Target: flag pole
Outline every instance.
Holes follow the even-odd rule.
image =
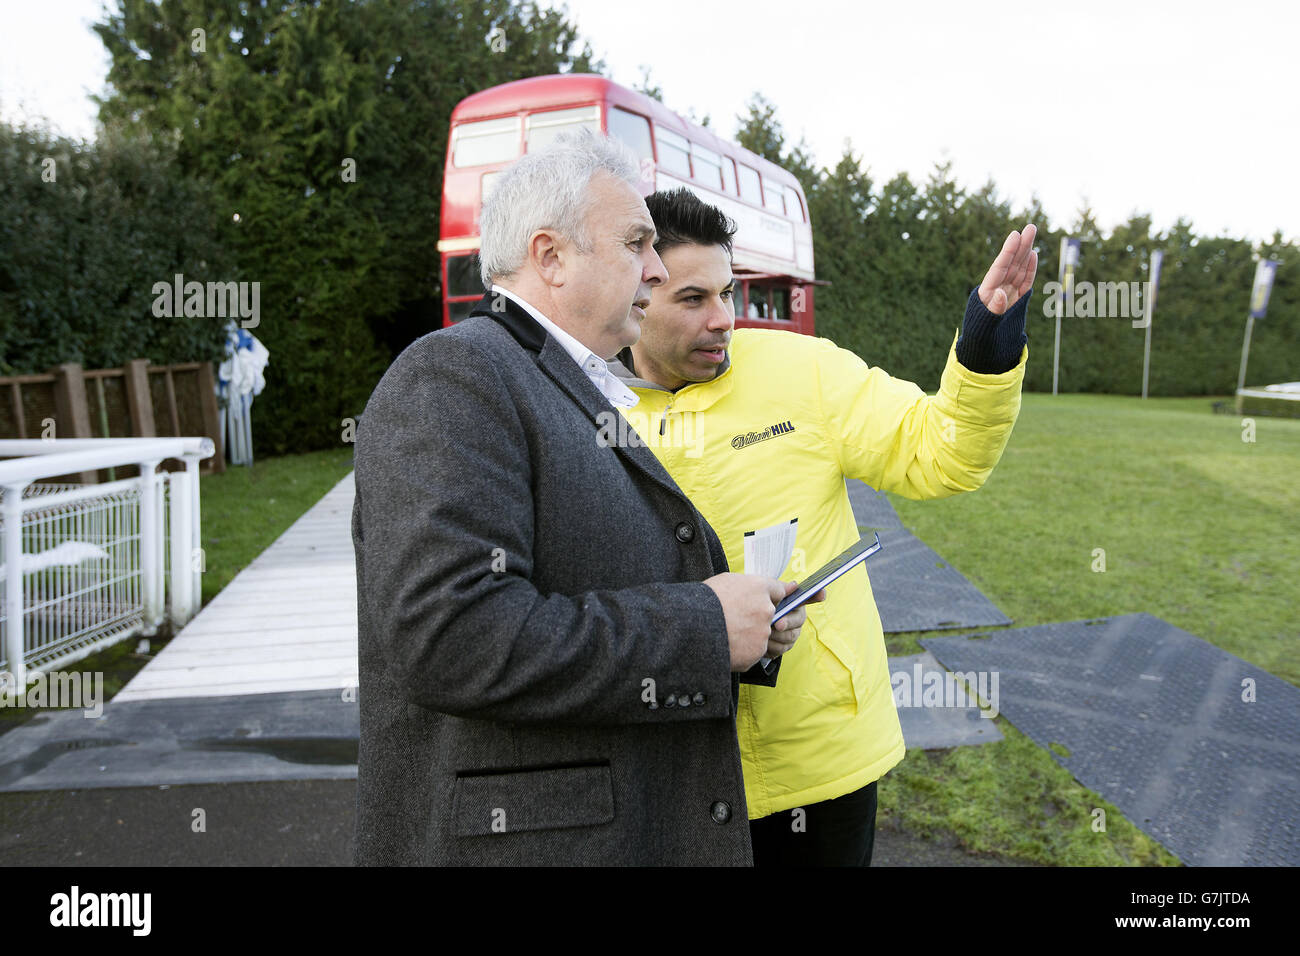
[[[1142,397],[1144,401],[1148,396],[1148,390],[1152,325],[1155,298],[1163,255],[1163,250],[1151,250],[1148,286],[1148,290],[1145,299],[1145,333],[1142,388]]]
[[[1066,259],[1069,248],[1069,238],[1063,236],[1061,240],[1059,258],[1057,304],[1055,324],[1055,334],[1053,356],[1053,366],[1052,393],[1055,397],[1058,393],[1059,363],[1059,357],[1061,330],[1061,320],[1064,304],[1064,281],[1066,265]]]
[[[1244,387],[1245,377],[1246,373],[1250,343],[1255,318],[1253,313],[1248,313],[1243,345],[1237,388],[1238,394]]]

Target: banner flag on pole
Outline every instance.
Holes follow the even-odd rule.
[[[1155,304],[1163,258],[1163,251],[1158,249],[1151,252],[1149,285],[1147,295],[1150,309],[1153,313]]]
[[[1277,266],[1279,261],[1268,259],[1258,261],[1251,298],[1250,316],[1257,319],[1264,318]]]
[[[1062,316],[1070,309],[1072,315],[1072,295],[1074,271],[1078,261],[1081,241],[1062,236],[1059,259],[1058,291],[1055,304],[1055,330],[1053,350],[1053,364],[1052,395],[1058,394],[1060,340]]]
[[[1069,315],[1071,310],[1074,278],[1081,252],[1081,240],[1076,239],[1062,238],[1061,247],[1058,281],[1061,287],[1061,305],[1060,314]]]

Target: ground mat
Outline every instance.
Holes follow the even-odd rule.
[[[905,528],[885,494],[856,479],[848,479],[846,484],[855,519],[860,528],[878,532],[883,546],[881,553],[868,560],[867,569],[885,633],[889,633],[1007,625],[1012,621],[961,574]]]
[[[973,694],[965,690],[958,694],[952,680],[929,652],[921,654],[889,658],[891,684],[906,748],[938,749],[995,742],[1003,739],[994,719],[996,712],[991,708],[984,708],[989,716],[983,717]]]
[[[0,737],[0,792],[180,784],[355,778],[360,721],[355,689],[346,695],[342,689],[219,697],[107,702],[100,717],[88,718],[79,709],[42,712]]]
[[[884,631],[888,633],[1006,625],[1012,621],[960,573],[953,568],[938,554],[904,528],[880,530],[882,550],[866,562],[871,586],[879,611]]]
[[[986,636],[938,637],[920,641],[946,667],[956,672],[983,671],[999,673],[999,709],[1008,720],[1044,748],[1081,783],[1114,804],[1127,818],[1189,865],[1298,865],[1300,855],[1300,689],[1160,619],[1144,613],[1003,631]]]
[[[846,487],[856,522],[860,527],[875,530],[902,528],[902,523],[886,494],[857,479],[846,479]]]

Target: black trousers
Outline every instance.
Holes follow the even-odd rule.
[[[869,866],[873,849],[878,786],[873,782],[864,788],[841,797],[778,813],[750,821],[754,865],[758,867]]]

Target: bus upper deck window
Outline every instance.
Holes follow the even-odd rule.
[[[777,213],[783,215],[785,211],[782,188],[774,183],[770,180],[764,180],[764,202],[765,208]]]
[[[691,173],[688,142],[685,138],[670,130],[656,126],[656,134],[658,149],[658,160],[659,166],[668,171],[689,177]]]
[[[653,159],[653,152],[649,122],[645,117],[632,113],[615,106],[609,109],[607,120],[609,134],[619,139],[631,148],[640,159]]]
[[[536,151],[550,144],[562,133],[584,127],[599,133],[599,106],[593,105],[583,107],[534,113],[529,116],[527,122],[526,143],[529,152]]]
[[[806,221],[806,217],[803,211],[803,206],[797,190],[792,187],[785,187],[787,213],[789,217],[797,221]]]
[[[740,197],[757,205],[761,205],[762,199],[759,184],[759,176],[757,172],[744,164],[740,164],[738,169],[739,177]]]
[[[734,160],[729,157],[723,157],[722,170],[724,189],[727,193],[737,194],[735,164]]]
[[[457,167],[470,167],[508,161],[517,157],[519,153],[519,140],[520,122],[518,117],[501,118],[461,124],[454,129],[453,164]]]
[[[719,154],[703,147],[691,142],[691,151],[695,168],[695,177],[701,182],[713,188],[720,188],[722,184],[721,176],[722,158]]]

